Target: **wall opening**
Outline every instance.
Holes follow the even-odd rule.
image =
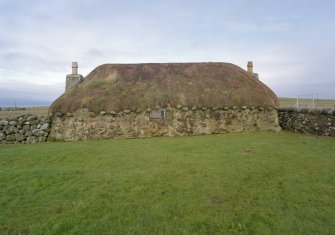
[[[166,110],[164,109],[160,109],[158,110],[152,110],[150,113],[150,118],[153,119],[164,119],[166,115]]]

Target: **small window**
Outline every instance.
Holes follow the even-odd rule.
[[[166,114],[166,113],[165,109],[161,109],[159,110],[154,110],[150,112],[150,118],[153,119],[157,119],[159,118],[164,119]]]

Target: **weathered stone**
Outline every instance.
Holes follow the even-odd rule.
[[[293,131],[310,134],[319,135],[331,136],[335,137],[335,133],[331,127],[332,123],[335,123],[335,118],[327,112],[317,112],[309,110],[308,112],[303,111],[299,110],[285,109],[278,109],[278,113],[280,124],[283,129]]]
[[[38,142],[37,141],[37,137],[33,136],[28,136],[30,137],[27,137],[26,143],[30,144]]]
[[[30,125],[24,125],[23,128],[24,131],[29,131],[30,129]]]
[[[70,74],[66,76],[66,85],[65,92],[70,92],[74,90],[83,80],[83,76],[79,74]]]
[[[33,129],[31,132],[33,136],[38,136],[39,129]]]
[[[6,136],[4,132],[0,131],[0,141],[7,139],[6,138]]]
[[[183,107],[181,105],[177,105],[176,107],[177,109],[181,109]]]
[[[35,116],[30,116],[27,118],[27,122],[28,120],[29,122],[37,119],[37,117]]]
[[[241,109],[243,110],[247,109],[247,106],[242,106]]]
[[[110,114],[114,116],[117,114],[115,111],[111,111]]]
[[[3,131],[7,134],[5,135],[15,134],[15,133],[17,130],[18,129],[13,126],[5,126],[3,129]]]
[[[45,142],[47,140],[45,136],[42,136],[38,137],[38,142]]]
[[[125,138],[157,136],[196,135],[231,132],[250,130],[272,130],[276,131],[280,130],[278,123],[277,111],[270,112],[266,111],[262,113],[252,113],[244,110],[231,112],[212,111],[204,112],[200,110],[197,111],[187,112],[173,108],[169,108],[164,118],[150,119],[148,113],[144,112],[135,115],[118,115],[117,118],[111,115],[101,116],[99,115],[93,118],[84,117],[81,122],[76,118],[68,118],[64,119],[55,117],[52,123],[50,137],[56,140],[70,141],[94,139],[109,138],[118,138],[123,137]]]
[[[100,114],[102,116],[106,114],[106,112],[105,111],[101,111]]]
[[[26,132],[25,135],[26,137],[31,136],[32,136],[32,133],[30,132]]]
[[[195,107],[194,105],[192,108],[192,111],[196,111],[197,109],[196,105]]]
[[[62,117],[63,115],[64,114],[60,112],[56,112],[55,115],[57,117]],[[28,121],[29,121],[29,120],[28,119]]]
[[[49,129],[49,123],[45,123],[41,125],[40,130],[45,131]]]
[[[23,123],[27,121],[27,118],[24,116],[21,117],[17,120],[21,123]]]
[[[6,120],[0,120],[0,125],[5,126],[6,126],[10,123]]]
[[[32,135],[38,137],[39,136],[43,136],[44,135],[44,131],[43,131],[39,129],[36,129],[32,130]]]
[[[16,139],[14,134],[10,134],[12,135],[7,135],[6,137],[6,141],[15,141],[15,139]]]
[[[17,124],[17,121],[13,120],[14,121],[10,121],[9,124],[9,125],[14,126],[18,125]]]
[[[19,133],[16,133],[15,136],[16,141],[21,142],[25,140],[25,136]]]
[[[38,120],[32,120],[31,119],[30,124],[33,125],[37,126],[38,124]]]
[[[183,111],[188,111],[188,107],[185,106],[183,107],[182,108]]]
[[[123,110],[123,112],[126,114],[128,114],[132,111],[128,110]]]

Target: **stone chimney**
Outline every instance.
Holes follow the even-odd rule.
[[[72,62],[72,75],[77,75],[78,73],[78,62]]]
[[[75,89],[83,80],[83,76],[80,74],[78,74],[78,62],[72,62],[72,74],[68,74],[66,77],[66,83],[65,92],[69,92]]]
[[[252,61],[248,61],[247,66],[247,71],[249,74],[253,74],[253,62]]]
[[[259,80],[259,76],[258,73],[254,73],[253,70],[253,63],[252,61],[248,61],[247,66],[247,71],[249,75],[258,80]]]

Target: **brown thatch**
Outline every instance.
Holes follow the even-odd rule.
[[[50,111],[73,112],[81,108],[87,108],[91,111],[99,112],[103,110],[108,112],[128,109],[132,110],[149,108],[153,108],[157,106],[165,107],[170,106],[175,107],[179,105],[191,107],[193,106],[202,107],[215,107],[219,108],[236,106],[273,107],[278,106],[278,101],[274,92],[261,82],[255,79],[244,70],[237,66],[229,63],[153,63],[151,64],[106,64],[99,66],[90,73],[76,89],[59,97],[51,106]]]

